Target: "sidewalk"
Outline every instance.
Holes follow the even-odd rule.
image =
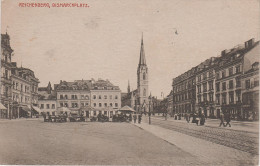
[[[221,127],[230,130],[234,130],[250,132],[255,132],[259,133],[259,122],[257,121],[252,122],[244,121],[230,121],[231,127]],[[220,121],[219,119],[213,119],[207,118],[204,125],[208,127],[219,127]],[[187,122],[183,116],[181,120],[174,120],[174,118],[172,117],[167,117],[167,121],[171,121],[179,123],[187,123]],[[152,116],[152,118],[165,119],[165,117],[159,116]],[[190,119],[190,124],[192,124],[196,125],[195,123],[191,123],[192,119],[191,117]]]
[[[175,145],[179,148],[193,155],[199,159],[204,163],[206,164],[203,165],[257,165],[258,160],[258,156],[252,156],[251,154],[221,145],[217,144],[204,140],[190,136],[177,132],[156,126],[147,124],[148,123],[137,124],[131,123],[134,125],[146,131],[151,133],[156,136],[170,143]]]

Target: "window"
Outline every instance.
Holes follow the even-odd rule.
[[[104,106],[107,107],[107,103],[104,103]]]
[[[71,95],[71,99],[77,99],[77,95]]]
[[[68,103],[64,103],[64,106],[67,107],[68,107]]]
[[[21,96],[21,102],[23,102],[23,96]]]
[[[60,107],[63,107],[64,106],[63,103],[60,103]]]
[[[50,104],[46,104],[46,109],[50,109]]]
[[[213,102],[213,93],[210,93],[209,96],[209,101],[212,102]]]
[[[213,77],[213,70],[212,70],[210,71],[209,72],[209,78]]]
[[[236,100],[237,102],[241,102],[241,91],[236,91]]]
[[[104,99],[107,99],[107,95],[104,95]]]
[[[115,107],[118,107],[118,103],[115,103]]]
[[[68,97],[69,96],[65,95],[65,99],[68,99]]]
[[[112,95],[110,95],[110,99],[112,99]]]
[[[110,104],[111,108],[113,105],[111,102]]]
[[[147,79],[146,78],[146,73],[143,73],[143,80]]]
[[[203,74],[203,80],[206,80],[207,78],[207,72]]]
[[[118,99],[118,97],[119,96],[115,95],[115,99]]]
[[[216,79],[220,79],[220,74],[218,73],[216,73]]]
[[[99,99],[102,99],[101,95],[99,95]]]
[[[44,104],[41,104],[40,108],[43,109],[44,109]]]
[[[219,92],[220,90],[220,82],[216,83],[216,91]]]
[[[204,83],[203,86],[203,92],[206,92],[207,90],[207,83]]]
[[[94,103],[94,107],[96,107],[96,103]]]
[[[107,111],[104,111],[104,115],[107,115]]]
[[[102,103],[99,103],[99,107],[102,107]]]
[[[250,80],[251,79],[245,81],[246,86],[245,84],[247,90],[248,89],[250,88]]]
[[[89,100],[89,96],[87,95],[86,94],[85,99]]]
[[[207,101],[207,94],[203,94],[203,100],[204,102]]]
[[[96,95],[93,95],[93,99],[96,99]]]
[[[230,92],[229,95],[229,103],[234,103],[234,92]]]
[[[72,103],[72,108],[77,108],[78,107],[78,103]]]
[[[216,100],[217,104],[220,104],[220,95],[218,95],[220,94],[216,95]]]
[[[60,95],[60,99],[63,99],[63,95]]]
[[[96,116],[96,111],[92,112],[94,113],[94,116]]]
[[[201,81],[201,75],[198,76],[198,81]]]
[[[144,88],[143,92],[143,96],[146,96],[146,89]]]
[[[23,85],[21,83],[21,91],[23,91]]]
[[[201,85],[199,85],[197,86],[198,90],[198,93],[201,93]]]
[[[229,69],[229,76],[233,75],[233,67],[232,67],[230,68]]]
[[[14,89],[18,90],[18,83],[16,83],[16,88]]]
[[[237,77],[236,80],[236,87],[241,87],[241,79]]]
[[[239,73],[240,71],[240,65],[236,66],[236,73]]]
[[[233,80],[230,80],[229,83],[229,89],[233,89]]]
[[[226,90],[226,82],[223,82],[222,85],[222,90]]]
[[[226,74],[225,70],[223,71],[222,72],[222,78],[225,78]]]
[[[226,94],[222,94],[222,104],[226,104]]]
[[[85,96],[83,95],[81,95],[81,99],[85,99]]]
[[[209,90],[213,90],[213,81],[210,81],[209,84]]]
[[[55,104],[52,104],[52,109],[55,109]]]

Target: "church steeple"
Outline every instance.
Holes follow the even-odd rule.
[[[50,94],[52,90],[51,83],[49,82],[47,87],[47,91],[49,95]]]
[[[142,65],[146,65],[146,62],[144,48],[143,39],[143,35],[142,33],[141,46],[140,53],[139,66]]]
[[[130,84],[128,79],[128,85],[127,92],[130,93]]]

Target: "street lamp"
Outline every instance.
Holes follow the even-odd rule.
[[[150,105],[151,107],[151,93],[148,99],[149,99],[149,126],[151,123],[151,110]]]

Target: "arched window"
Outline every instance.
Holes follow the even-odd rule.
[[[144,89],[143,92],[143,96],[146,96],[146,89]]]
[[[147,79],[146,78],[146,73],[143,73],[143,80]]]

